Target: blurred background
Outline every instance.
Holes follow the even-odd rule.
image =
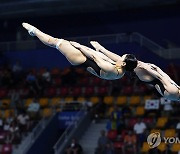
[[[90,46],[89,42],[93,40],[97,41],[111,51],[121,55],[125,53],[133,53],[139,60],[157,65],[164,71],[178,84],[180,84],[180,27],[180,0],[145,0],[141,1],[137,0],[66,0],[0,0],[0,118],[0,153],[5,154],[65,154],[94,154],[165,153],[167,154],[180,152],[180,144],[166,144],[163,138],[160,145],[154,149],[150,149],[146,139],[149,134],[153,132],[160,132],[162,137],[180,137],[180,107],[179,102],[174,102],[163,99],[156,91],[153,87],[140,82],[138,79],[127,74],[120,80],[110,81],[99,79],[80,68],[71,66],[63,55],[55,49],[48,47],[43,44],[35,37],[31,37],[22,26],[22,22],[30,23],[46,33],[58,38],[73,40],[85,45]]]

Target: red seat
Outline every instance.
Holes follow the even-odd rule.
[[[3,88],[1,89],[0,90],[0,98],[6,97],[8,93],[8,90]]]
[[[56,96],[56,88],[55,87],[51,87],[46,90],[44,95],[48,97],[51,97]]]
[[[100,84],[102,79],[101,79],[97,77],[96,76],[93,80],[93,84],[95,85],[99,85]]]
[[[117,137],[118,133],[117,134],[117,130],[111,130],[109,131],[108,132],[107,136],[110,140],[114,141]]]
[[[12,154],[12,144],[6,144],[2,145],[2,147],[1,154]]]
[[[80,85],[84,86],[88,85],[89,81],[87,77],[85,77],[80,80]]]
[[[104,87],[99,87],[98,90],[98,95],[104,96],[105,95],[108,93],[108,88],[103,86]]]
[[[86,87],[85,90],[85,94],[86,96],[90,96],[94,95],[94,87]]]
[[[61,78],[55,78],[53,81],[53,82],[55,85],[56,86],[60,86],[62,82]]]
[[[141,95],[146,94],[147,90],[147,87],[145,85],[141,85],[137,87],[136,85],[133,90],[134,92],[134,94]]]
[[[136,123],[137,123],[137,119],[135,118],[133,118],[129,120],[128,126],[129,128],[133,128]]]
[[[39,69],[39,72],[41,76],[45,71],[46,69],[43,67]]]
[[[25,89],[20,89],[19,91],[21,96],[23,97],[27,97],[29,94],[29,89],[27,88],[23,88]]]
[[[7,136],[7,132],[5,131],[0,131],[0,144],[4,144]]]
[[[74,87],[72,90],[72,95],[75,96],[80,96],[82,93],[82,91],[80,87]]]
[[[120,149],[123,148],[124,144],[123,142],[114,142],[114,148]]]
[[[123,140],[128,133],[128,130],[122,130],[121,135],[121,136]]]
[[[60,88],[60,95],[63,96],[67,95],[69,93],[69,89],[67,87],[64,87]]]
[[[123,88],[122,91],[123,95],[129,95],[133,94],[133,87],[131,86],[127,86]]]
[[[60,74],[60,72],[59,68],[53,68],[51,71],[51,75],[55,76],[59,74]]]
[[[153,118],[144,118],[143,121],[145,124],[150,125],[153,123]]]

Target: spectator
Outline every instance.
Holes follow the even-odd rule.
[[[22,67],[19,61],[15,61],[17,62],[13,65],[12,70],[12,72],[18,74],[16,73],[20,73],[22,71]]]
[[[30,89],[30,92],[35,95],[39,94],[41,87],[40,87],[37,79],[35,75],[31,72],[30,71],[26,78],[26,81]]]
[[[25,111],[22,111],[22,113],[18,115],[17,119],[19,124],[20,130],[24,132],[28,130],[29,128],[29,119],[30,119],[28,115],[27,115]]]
[[[43,83],[47,85],[49,85],[49,84],[51,80],[51,74],[50,73],[46,68],[45,71],[42,75]]]
[[[140,147],[144,141],[145,140],[145,136],[146,124],[139,118],[137,122],[134,126],[134,128],[133,128],[135,133],[137,136],[138,147]]]
[[[29,114],[31,118],[38,118],[39,115],[40,105],[37,99],[35,97],[34,99],[29,105],[27,109],[27,111]]]
[[[77,143],[76,139],[73,138],[71,143],[66,150],[66,154],[82,154],[83,151],[81,145]]]
[[[123,148],[124,153],[129,152],[129,151],[133,152],[133,154],[137,153],[136,152],[136,135],[131,131],[130,130],[126,136],[125,135],[124,142],[124,150]]]
[[[10,128],[10,124],[6,121],[4,123],[3,130],[8,132]]]
[[[114,106],[114,109],[111,114],[111,118],[112,116],[114,120],[119,120],[121,117],[121,112],[119,110],[118,106]]]
[[[11,142],[20,138],[19,128],[16,122],[12,122],[10,126],[9,130],[11,134],[10,133],[10,138]]]
[[[102,130],[101,133],[101,135],[98,140],[98,146],[96,150],[96,153],[99,154],[103,154],[105,151],[106,145],[107,145],[109,140],[108,139],[106,136],[105,130]]]
[[[178,132],[178,136],[180,139],[180,122],[178,122],[176,126],[177,134]]]
[[[8,118],[7,117],[6,121],[9,125],[14,121],[14,117],[12,112],[10,112],[10,114]]]
[[[163,107],[164,111],[165,116],[169,116],[173,110],[172,104],[173,103],[169,100],[168,99],[164,105],[164,109]]]
[[[117,120],[113,118],[115,117],[111,117],[109,121],[107,123],[106,128],[108,131],[113,130],[119,130],[117,129],[121,130],[121,125],[120,120]]]
[[[130,107],[127,105],[123,107],[122,110],[122,115],[123,117],[127,117],[131,115],[132,112]]]
[[[0,152],[2,153],[0,154],[12,154],[13,146],[10,142],[9,140],[6,140],[5,144],[3,144]]]
[[[106,144],[105,151],[104,150],[103,154],[115,154],[115,151],[113,146],[111,142],[109,142]]]
[[[3,120],[4,119],[0,118],[0,130],[3,130]]]

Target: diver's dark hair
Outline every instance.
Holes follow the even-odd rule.
[[[127,54],[124,60],[125,64],[126,63],[125,67],[126,71],[130,71],[130,72],[134,71],[134,70],[137,66],[137,61],[136,57],[132,54]]]

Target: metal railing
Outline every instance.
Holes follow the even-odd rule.
[[[115,34],[101,35],[87,36],[81,37],[77,37],[67,38],[67,40],[71,40],[76,41],[83,44],[90,44],[88,43],[92,40],[95,40],[104,44],[120,43],[131,42],[135,42],[145,47],[156,54],[164,58],[169,59],[179,59],[180,57],[180,48],[172,49],[174,48],[168,49],[166,49],[156,43],[144,36],[139,33],[135,32],[130,34],[125,33]],[[8,42],[1,42],[0,45],[0,50],[1,52],[10,51],[22,51],[29,50],[42,49],[49,48],[49,47],[45,45],[38,40],[28,40],[30,41],[26,41]]]
[[[55,113],[53,113],[53,115],[49,118],[47,119],[43,118],[32,131],[28,136],[24,139],[23,140],[20,145],[19,145],[17,149],[13,149],[13,154],[26,154],[27,152],[31,147],[36,139],[37,139],[44,129],[49,123],[55,115]]]
[[[146,37],[136,32],[135,32],[131,34],[130,39],[131,42],[136,42],[140,44],[142,46],[146,47],[148,49],[161,57],[165,58],[166,59],[179,59],[180,57],[180,48],[176,48],[166,49],[156,43],[152,41]]]
[[[58,154],[62,152],[63,152],[64,149],[70,140],[70,137],[71,139],[75,130],[76,132],[76,128],[81,126],[79,125],[85,120],[86,122],[90,122],[87,120],[86,120],[89,115],[87,111],[84,111],[83,107],[82,110],[79,111],[76,115],[76,117],[80,117],[80,119],[76,118],[77,119],[74,124],[72,124],[69,126],[68,127],[64,132],[56,143],[53,148],[54,150],[54,154]],[[84,113],[84,115],[81,114]]]

